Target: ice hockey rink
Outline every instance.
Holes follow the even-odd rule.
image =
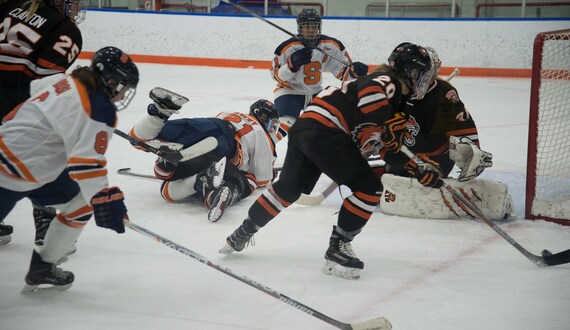
[[[168,204],[159,195],[160,182],[119,175],[117,169],[129,167],[138,172],[151,174],[155,156],[135,150],[125,139],[115,135],[107,152],[110,183],[121,187],[125,194],[130,218],[133,222],[188,248],[241,275],[251,278],[336,320],[353,324],[380,316],[388,318],[396,329],[570,330],[570,265],[539,268],[531,262],[482,222],[469,219],[455,220],[412,219],[375,213],[352,244],[357,256],[366,263],[360,280],[352,281],[322,275],[321,270],[329,238],[342,198],[337,191],[318,207],[292,206],[255,235],[255,246],[229,256],[217,254],[228,235],[242,222],[259,191],[228,210],[219,223],[208,222],[205,208],[199,204]],[[78,250],[62,267],[75,273],[75,284],[67,291],[34,296],[20,296],[30,259],[34,236],[31,203],[24,199],[4,221],[15,228],[12,244],[0,248],[0,329],[217,329],[330,329],[334,327],[193,259],[130,230],[121,235],[96,226],[92,219],[77,243]],[[516,219],[501,223],[500,227],[524,247],[537,255],[545,248],[555,253],[570,248],[570,228],[547,222],[523,220],[530,79],[476,78],[459,76],[452,81],[478,126],[482,148],[494,154],[494,166],[483,173],[482,177],[508,183],[517,214]],[[249,105],[259,98],[272,99],[274,85],[267,70],[141,64],[141,79],[136,97],[127,110],[119,113],[119,129],[126,131],[145,114],[149,89],[160,86],[188,96],[190,101],[175,118],[212,116],[222,111],[248,111]],[[277,165],[283,161],[285,145],[279,144]],[[324,179],[315,190],[322,189],[329,183]],[[328,76],[327,84],[338,85],[337,81]]]

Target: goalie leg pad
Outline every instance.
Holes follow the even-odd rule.
[[[381,177],[384,188],[381,198],[381,212],[388,214],[416,218],[441,219],[452,219],[474,217],[467,210],[463,210],[448,191],[443,188],[437,189],[425,188],[413,178],[397,176],[390,174],[386,174]],[[475,179],[463,183],[453,179],[443,179],[444,182],[459,191],[476,206],[488,217],[493,220],[502,220],[514,216],[512,201],[506,184],[490,180]]]

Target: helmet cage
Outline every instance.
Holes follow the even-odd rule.
[[[297,18],[298,32],[298,37],[303,41],[313,45],[317,44],[321,34],[322,25],[322,21],[320,16],[315,9],[303,9]]]

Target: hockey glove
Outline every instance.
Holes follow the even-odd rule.
[[[120,188],[115,186],[100,191],[91,199],[91,203],[95,219],[97,226],[114,230],[118,233],[124,233],[125,231],[123,220],[127,213],[127,209],[124,203],[124,195]]]
[[[435,188],[439,188],[443,185],[443,181],[441,179],[441,172],[439,168],[440,164],[430,159],[426,156],[421,154],[416,155],[423,160],[424,164],[417,165],[413,160],[408,161],[404,166],[404,169],[412,175],[417,178],[419,183],[426,187]]]
[[[351,65],[353,66],[353,71],[356,76],[356,77],[360,77],[365,76],[368,72],[369,67],[365,64],[361,62],[355,62]]]
[[[461,171],[457,181],[463,182],[474,178],[480,175],[484,169],[493,165],[492,160],[492,154],[482,150],[472,141],[467,137],[462,137],[450,136],[449,143],[449,158],[454,161]]]
[[[387,150],[395,152],[399,152],[402,145],[405,134],[408,133],[407,125],[408,120],[403,116],[398,115],[388,120],[384,124],[384,132],[381,137],[385,148]]]
[[[312,54],[312,49],[307,47],[304,47],[292,53],[290,57],[288,58],[287,62],[289,67],[292,72],[297,72],[302,65],[307,64],[311,62]]]

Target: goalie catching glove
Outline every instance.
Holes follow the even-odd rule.
[[[460,137],[450,136],[449,141],[449,158],[454,161],[461,171],[457,181],[463,182],[470,180],[480,175],[484,169],[493,165],[492,160],[492,154],[482,150],[472,141],[467,137]]]
[[[435,188],[439,188],[443,185],[443,181],[441,179],[442,175],[438,163],[430,159],[426,156],[421,154],[416,155],[425,163],[419,165],[412,160],[408,161],[404,166],[404,169],[412,175],[417,178],[419,183],[426,187]]]
[[[124,233],[125,231],[123,220],[127,213],[127,209],[124,203],[124,195],[120,188],[115,186],[100,191],[91,199],[91,203],[95,219],[97,226],[114,230],[118,233]]]

